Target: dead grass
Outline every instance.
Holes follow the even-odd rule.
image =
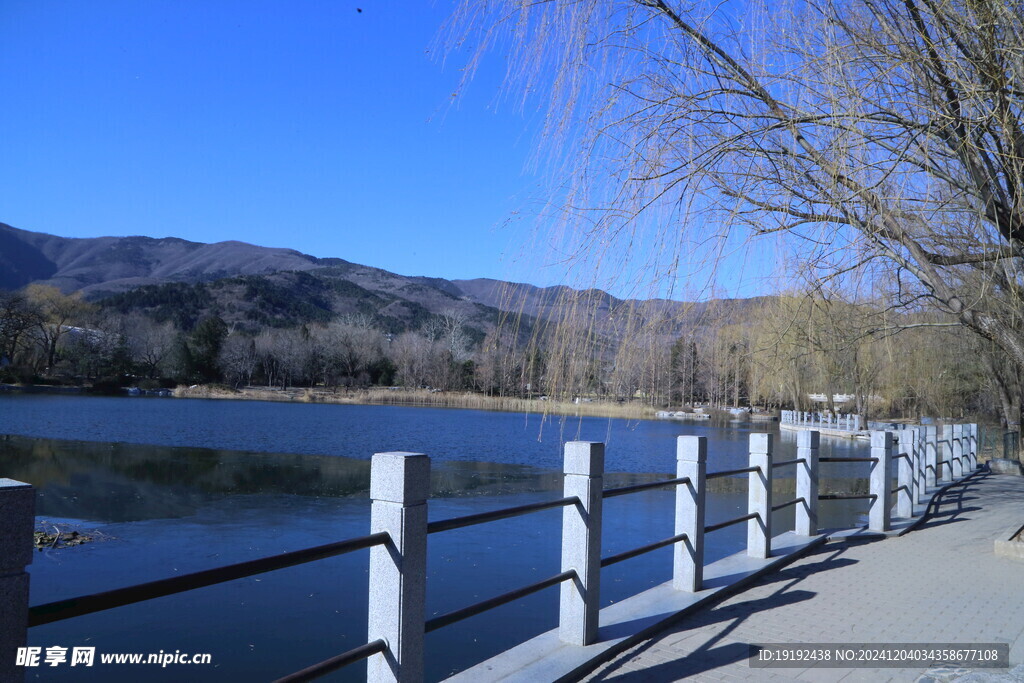
[[[655,409],[649,406],[633,403],[584,402],[578,403],[506,397],[494,397],[468,392],[437,392],[425,390],[376,388],[355,390],[298,388],[285,390],[267,387],[247,387],[235,389],[221,385],[199,385],[191,387],[179,386],[174,391],[174,396],[181,398],[198,398],[373,405],[392,405],[472,409],[574,416],[610,417],[628,419],[654,419]]]

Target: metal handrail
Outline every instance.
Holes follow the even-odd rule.
[[[556,575],[529,585],[445,614],[425,621],[425,632],[429,633],[435,630],[468,618],[557,584],[576,576],[576,570],[568,570]]]
[[[375,654],[386,652],[387,645],[384,640],[378,639],[316,664],[278,679],[273,683],[302,683],[313,680],[353,663],[366,659]]]
[[[609,498],[641,491],[673,485],[690,484],[690,477],[681,477],[672,479],[638,484],[604,490],[601,495],[605,498]]]
[[[877,498],[877,494],[824,494],[818,496],[818,500],[858,500],[869,499],[873,500]]]
[[[512,517],[551,508],[579,504],[580,500],[575,496],[569,496],[558,500],[541,502],[469,515],[431,522],[427,523],[427,533],[430,534],[484,523]]]
[[[632,558],[682,541],[687,539],[688,535],[685,533],[681,533],[666,539],[658,541],[627,551],[601,559],[601,568],[606,567]]]
[[[28,626],[32,627],[174,594],[331,557],[383,544],[390,541],[390,535],[384,531],[370,535],[290,552],[117,589],[48,603],[30,607],[28,611]]]
[[[773,462],[771,467],[775,468],[793,465],[797,464],[806,463],[806,458],[796,458],[798,459],[787,460],[789,461]]]
[[[705,479],[712,479],[722,477],[754,472],[761,470],[757,465],[749,467],[731,470],[720,471],[706,474]]]
[[[756,518],[760,518],[760,514],[756,512],[750,513],[741,517],[707,526],[705,526],[704,533],[710,533],[726,527]]]
[[[788,507],[793,505],[807,503],[804,497],[800,497],[784,503],[781,503],[772,507],[772,512],[774,512]]]
[[[820,457],[818,462],[866,462],[877,463],[879,459],[872,457]]]

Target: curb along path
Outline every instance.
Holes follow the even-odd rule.
[[[616,682],[693,680],[700,681],[880,681],[951,680],[959,672],[948,670],[877,668],[785,668],[751,669],[748,664],[749,645],[773,643],[960,643],[1009,642],[1011,668],[1024,662],[1024,563],[995,555],[993,542],[1024,523],[1024,478],[983,474],[942,494],[931,517],[910,534],[884,540],[831,543],[758,582],[753,587],[679,623],[595,670],[583,680]],[[1005,673],[1006,669],[989,669],[993,673]]]

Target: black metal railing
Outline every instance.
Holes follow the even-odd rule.
[[[32,627],[170,595],[327,558],[383,544],[390,540],[388,533],[378,533],[357,538],[295,551],[127,587],[48,603],[29,608],[28,625]]]
[[[820,457],[818,462],[845,462],[849,463],[860,462],[878,463],[879,459],[875,457]]]
[[[471,617],[558,584],[576,576],[575,570],[568,570],[548,578],[494,597],[431,619],[427,620],[425,624],[425,631],[428,633],[443,627]]]
[[[704,527],[704,533],[711,533],[718,530],[753,519],[760,518],[760,513],[754,512],[740,517],[710,525]]]
[[[491,511],[431,522],[427,523],[427,533],[431,534],[485,523],[513,517],[552,508],[578,504],[581,502],[577,496],[570,496],[564,498]]]
[[[687,539],[687,534],[683,533],[671,537],[601,559],[601,567],[610,566],[643,554],[683,541]]]
[[[346,666],[368,658],[375,654],[386,652],[387,646],[385,641],[378,639],[348,651],[276,680],[274,683],[305,683],[333,672]]]
[[[757,466],[752,466],[750,467],[742,468],[731,470],[720,471],[706,474],[705,479],[712,479],[749,473],[758,471],[761,469]]]
[[[797,459],[786,460],[788,461],[773,462],[772,465],[773,469],[804,463],[806,463],[806,459],[802,458],[795,458]]]
[[[686,477],[658,481],[638,484],[604,490],[602,493],[603,498],[609,498],[647,490],[690,483],[690,479]]]
[[[794,505],[806,503],[805,498],[801,497],[792,500],[775,505],[772,508],[772,512],[774,512]]]

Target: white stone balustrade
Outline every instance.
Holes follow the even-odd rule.
[[[369,681],[408,682],[423,680],[427,565],[427,510],[430,487],[430,458],[420,453],[391,452],[374,454],[371,469],[371,534],[385,532],[390,540],[370,548],[368,642],[383,641],[383,649],[367,659]],[[674,536],[653,546],[673,545],[673,589],[694,593],[704,590],[705,532],[747,522],[747,556],[766,560],[773,555],[773,436],[756,432],[749,437],[748,515],[706,527],[708,449],[706,437],[679,436],[676,447],[676,472],[675,493]],[[564,497],[574,501],[558,501],[563,507],[561,568],[571,578],[561,581],[558,638],[571,645],[588,646],[599,638],[601,553],[605,452],[603,443],[568,442],[564,451]],[[934,425],[871,432],[869,530],[886,533],[893,526],[892,473],[897,473],[895,518],[908,520],[947,475],[957,478],[977,471],[978,425],[945,425],[941,432]],[[14,653],[27,642],[29,576],[24,569],[31,561],[35,495],[31,485],[0,478],[0,680],[21,680],[24,671],[15,666]],[[795,497],[776,507],[794,507],[794,534],[811,539],[819,533],[820,432],[809,430],[797,434],[796,460],[777,464],[778,468],[795,466]],[[784,419],[809,422],[816,416],[784,410]],[[859,426],[857,415],[826,423]],[[620,489],[614,495],[634,492]]]

